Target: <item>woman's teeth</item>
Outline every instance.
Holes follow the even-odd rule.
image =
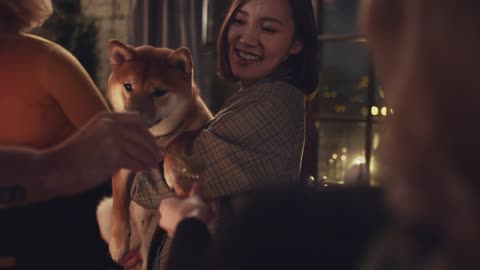
[[[260,57],[259,57],[255,55],[251,54],[240,51],[238,51],[239,56],[244,59],[249,61],[253,61],[260,60]]]

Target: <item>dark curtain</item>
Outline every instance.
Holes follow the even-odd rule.
[[[211,1],[207,0],[131,0],[131,10],[129,36],[129,43],[136,46],[149,44],[158,47],[166,47],[174,49],[181,47],[186,47],[190,49],[194,65],[195,73],[195,79],[202,90],[202,94],[208,102],[210,89],[209,77],[215,76],[214,67],[214,62],[215,57],[212,52],[212,42],[208,38],[211,34],[211,21],[209,21],[209,7]]]

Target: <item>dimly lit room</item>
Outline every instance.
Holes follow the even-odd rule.
[[[0,5],[0,75],[3,81],[0,105],[0,270],[49,269],[147,270],[318,269],[384,270],[388,269],[455,270],[480,269],[480,186],[476,183],[480,130],[475,124],[480,111],[476,68],[480,60],[480,2],[471,0],[1,0]]]

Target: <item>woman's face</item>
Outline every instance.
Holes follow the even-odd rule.
[[[266,77],[271,73],[292,54],[297,54],[304,48],[301,42],[294,39],[294,23],[291,8],[288,0],[251,0],[240,6],[233,15],[231,24],[228,30],[229,60],[233,75],[239,79],[243,86],[247,86],[262,78]]]

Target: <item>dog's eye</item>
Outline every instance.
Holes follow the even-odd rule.
[[[125,88],[127,92],[131,92],[133,89],[132,85],[129,83],[124,83],[124,88]]]
[[[155,88],[153,94],[153,96],[158,97],[159,97],[163,96],[168,93],[168,91],[163,89]]]

